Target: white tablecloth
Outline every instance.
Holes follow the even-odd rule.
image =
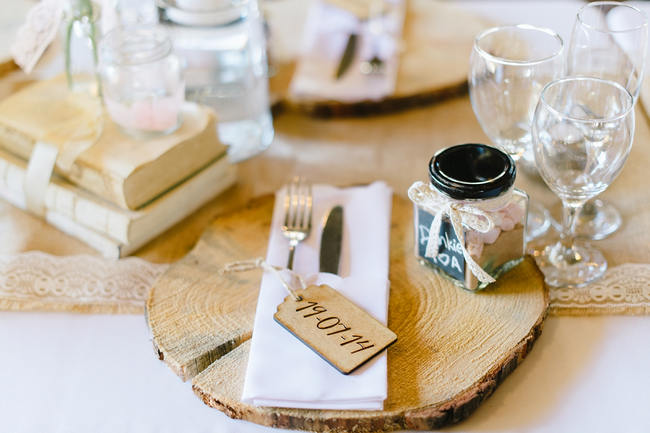
[[[207,407],[193,395],[190,385],[182,382],[154,355],[143,317],[38,313],[0,313],[0,433],[86,433],[180,433],[271,432],[278,431],[245,422],[231,420],[218,411]],[[462,432],[572,433],[577,432],[611,432],[646,433],[650,431],[650,317],[622,317],[548,318],[542,334],[528,358],[468,420],[447,430]],[[484,2],[458,2],[463,7],[502,22],[525,22],[555,28],[567,41],[578,2]]]
[[[189,384],[182,382],[154,355],[142,316],[119,316],[2,312],[0,316],[0,433],[187,433],[272,432],[277,431],[246,422],[231,420],[219,411],[206,407],[193,393]],[[563,318],[552,317],[547,320],[543,332],[529,356],[471,417],[450,430],[461,432],[557,433],[596,432],[647,433],[650,429],[650,317],[622,317]]]

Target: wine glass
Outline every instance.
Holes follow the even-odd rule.
[[[548,285],[558,287],[579,287],[599,277],[606,271],[607,262],[601,253],[587,244],[575,240],[576,220],[585,202],[604,191],[620,172],[631,149],[634,131],[634,101],[632,95],[621,85],[612,81],[588,77],[569,77],[549,83],[543,90],[536,108],[533,124],[533,147],[538,170],[550,189],[563,201],[563,229],[559,241],[546,247],[537,253],[537,261]]]
[[[568,75],[597,77],[614,81],[620,84],[630,92],[636,102],[639,94],[644,72],[648,34],[648,21],[644,12],[629,4],[610,1],[601,1],[587,4],[577,14],[569,46],[566,66]],[[576,231],[578,235],[594,239],[602,239],[617,230],[622,222],[621,216],[614,206],[600,200],[592,200],[587,202],[579,216]]]
[[[529,159],[534,166],[532,152],[531,125],[536,104],[543,87],[548,83],[562,74],[563,40],[552,30],[526,25],[514,25],[488,29],[476,37],[470,59],[470,69],[468,78],[470,98],[474,112],[483,130],[495,145],[512,156],[517,163]],[[541,235],[547,231],[550,225],[550,217],[548,212],[543,206],[531,201],[529,208],[526,238],[532,239]]]

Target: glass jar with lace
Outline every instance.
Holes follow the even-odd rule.
[[[516,175],[516,165],[509,155],[491,146],[470,143],[453,146],[440,151],[433,156],[429,164],[429,183],[415,182],[409,189],[408,194],[414,205],[415,251],[421,262],[432,267],[461,287],[470,290],[481,290],[523,259],[525,248],[525,237],[528,197],[526,193],[513,187]]]

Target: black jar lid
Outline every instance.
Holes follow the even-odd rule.
[[[432,185],[440,191],[455,199],[486,199],[496,197],[508,190],[514,183],[516,175],[516,169],[514,161],[509,155],[494,147],[482,144],[468,143],[449,147],[438,152],[433,156],[429,164],[429,174]]]

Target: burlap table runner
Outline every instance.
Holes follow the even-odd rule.
[[[20,310],[67,311],[94,313],[142,313],[149,288],[167,267],[132,258],[118,261],[109,261],[89,256],[57,257],[35,252],[0,257],[0,309]],[[602,196],[614,204],[623,215],[623,227],[610,237],[595,244],[604,253],[610,265],[604,278],[582,289],[550,289],[550,314],[650,314],[650,189],[648,185],[648,171],[650,167],[650,130],[642,109],[637,109],[635,141],[630,156],[620,176]],[[364,139],[372,138],[375,148],[388,155],[391,146],[397,146],[399,140],[389,134],[381,134],[382,128],[399,127],[401,116],[379,118],[380,128],[361,128],[357,125],[333,127],[330,139],[339,141],[343,132],[353,138],[361,134]],[[451,102],[452,111],[445,113],[445,126],[454,125],[454,133],[439,128],[435,133],[444,136],[446,145],[456,143],[477,127],[473,116],[466,106]],[[541,181],[525,176],[518,176],[517,185],[537,200],[558,213],[558,200]],[[421,124],[437,124],[426,114],[415,112],[409,122],[415,122],[410,133],[414,142],[421,141],[432,142],[428,131],[423,138]],[[404,160],[401,166],[410,168],[396,179],[393,173],[391,180],[408,185],[413,182],[412,163],[418,152],[413,152],[414,156],[399,154]],[[0,94],[10,94],[21,78],[3,77]],[[645,80],[640,99],[642,107],[650,107],[650,81]],[[320,140],[328,142],[328,132],[322,128],[311,133],[323,135]],[[341,150],[334,146],[330,150],[342,158]],[[346,182],[348,175],[341,175],[341,181]],[[346,164],[342,163],[341,170],[345,170]],[[427,153],[437,149],[432,147]]]
[[[604,278],[580,289],[550,289],[550,313],[560,315],[624,314],[650,314],[650,189],[648,185],[648,171],[650,167],[650,127],[641,109],[637,109],[635,140],[631,153],[621,174],[601,197],[615,205],[623,216],[623,227],[606,239],[594,243],[605,254],[609,268]],[[34,252],[0,257],[0,309],[20,310],[67,311],[94,313],[139,313],[143,311],[148,289],[168,266],[154,264],[135,258],[113,261],[87,256],[56,257]],[[559,201],[540,180],[527,176],[518,176],[517,185],[559,216]]]

